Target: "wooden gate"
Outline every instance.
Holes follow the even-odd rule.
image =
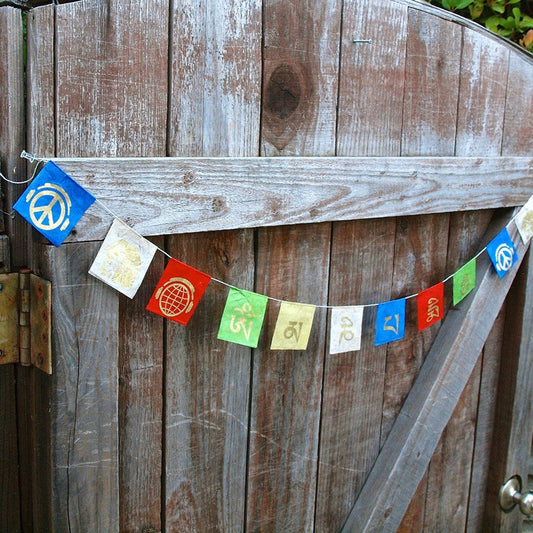
[[[25,14],[26,39],[19,9],[0,6],[0,97],[2,173],[10,179],[22,180],[27,170],[18,156],[22,149],[53,159],[112,211],[170,255],[216,277],[187,328],[149,314],[144,308],[164,267],[166,256],[157,253],[138,295],[131,301],[87,274],[113,216],[95,204],[60,248],[30,238],[25,221],[5,216],[13,268],[28,265],[53,282],[53,376],[29,368],[1,367],[3,441],[0,480],[5,492],[0,521],[4,531],[350,531],[517,531],[522,515],[500,513],[496,497],[501,484],[516,473],[526,478],[532,431],[532,356],[533,270],[529,253],[513,231],[522,264],[499,282],[485,254],[479,257],[477,289],[439,324],[418,333],[414,298],[407,301],[406,337],[394,343],[374,347],[375,304],[414,294],[443,280],[482,249],[532,193],[533,68],[531,56],[454,16],[413,0],[158,0],[86,0],[37,8]],[[217,340],[219,321],[227,295],[225,283],[287,301],[332,306],[365,305],[362,346],[358,352],[329,355],[328,309],[318,307],[307,351],[270,351],[279,302],[271,299],[257,350]],[[24,186],[5,186],[6,213]]]

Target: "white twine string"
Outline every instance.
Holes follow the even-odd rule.
[[[33,172],[32,176],[28,180],[17,182],[7,179],[0,173],[1,178],[10,183],[19,184],[28,183],[34,179],[39,163],[46,162],[47,160],[28,153],[23,151],[20,157],[26,158],[31,162],[38,162]],[[144,239],[145,237],[129,225],[99,199],[95,197],[95,203],[114,218],[118,220],[128,227],[139,237]],[[211,280],[224,286],[231,289],[240,290],[240,288],[217,278],[211,276]],[[324,304],[314,305],[315,308],[332,309],[346,306],[337,306]],[[466,264],[482,255],[487,249],[486,245],[473,257],[464,264]],[[171,255],[159,246],[155,245],[157,250],[170,259],[174,259]],[[290,301],[264,295],[269,300],[281,303]],[[445,283],[451,280],[460,269],[458,269],[440,282]],[[362,304],[359,307],[376,307],[385,302],[376,303]],[[406,300],[414,298],[421,294],[419,292],[402,297]],[[505,227],[508,228],[512,222],[514,222],[518,213],[518,211],[509,221]],[[3,212],[5,214],[14,217],[14,213],[10,214]]]

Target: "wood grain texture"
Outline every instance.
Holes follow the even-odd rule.
[[[341,155],[362,156],[400,156],[402,128],[402,104],[404,95],[405,75],[405,55],[407,32],[407,7],[384,0],[350,0],[344,2],[341,66],[337,139],[337,153]],[[353,43],[353,39],[371,39],[372,43]],[[385,34],[395,37],[391,39],[383,38]],[[386,21],[386,28],[384,23],[379,24],[375,21]]]
[[[507,304],[510,311],[506,315],[495,416],[494,437],[491,451],[483,529],[489,532],[503,531],[508,532],[520,530],[524,516],[517,511],[510,513],[502,512],[498,504],[498,492],[502,484],[512,476],[518,474],[527,483],[531,445],[533,420],[533,391],[531,385],[533,378],[533,366],[532,362],[533,344],[530,327],[533,316],[533,254],[529,251],[511,290]]]
[[[404,86],[407,10],[388,2],[351,2],[343,2],[342,44],[337,136],[337,156],[375,156],[377,165],[388,157],[400,156],[402,103]],[[339,530],[348,514],[379,451],[386,347],[375,347],[371,334],[364,336],[360,352],[326,356],[322,407],[319,472],[317,495],[316,527],[318,531]],[[393,217],[378,220],[333,223],[329,297],[329,303],[336,305],[371,302],[376,298],[383,301],[390,299],[392,271],[384,272],[383,267],[394,253],[396,221]],[[366,308],[364,319],[364,331],[372,331],[375,320],[375,308]],[[382,37],[383,27],[375,20],[387,20],[396,36],[394,43]],[[372,38],[372,45],[351,42],[358,38]],[[379,187],[386,172],[374,178],[373,183]],[[389,215],[395,214],[387,209]]]
[[[57,58],[56,87],[57,93],[56,108],[58,145],[57,155],[85,156],[154,155],[154,147],[165,146],[167,112],[168,4],[165,0],[155,5],[148,0],[136,0],[132,2],[122,2],[115,0],[91,0],[62,5],[56,8],[56,44]]]
[[[485,420],[477,420],[480,410],[492,411],[490,405],[494,395],[484,387],[494,358],[489,350],[485,358],[485,348],[463,392],[438,445],[429,467],[428,490],[424,528],[431,530],[445,528],[465,530],[468,515],[478,512],[484,507],[478,495],[483,493],[483,482],[477,486],[467,483],[472,477],[475,456],[479,460],[485,452],[483,446],[486,434],[491,432],[491,425]],[[463,45],[462,49],[455,154],[459,156],[485,155],[496,156],[500,154],[502,138],[506,90],[506,77],[499,74],[507,68],[509,52],[506,48],[482,37],[476,32],[463,27]],[[450,238],[448,244],[447,272],[454,272],[469,260],[485,244],[481,240],[489,224],[491,211],[453,213],[450,218]],[[438,499],[434,496],[438,486]],[[477,472],[477,481],[482,482]],[[461,446],[456,445],[460,440]]]
[[[53,468],[52,477],[53,526],[57,531],[90,529],[96,531],[113,531],[119,528],[118,501],[118,418],[117,414],[118,378],[117,364],[118,352],[118,297],[116,292],[101,282],[88,276],[87,272],[98,250],[99,242],[81,245],[41,246],[38,267],[45,276],[53,281],[52,303],[54,331],[53,346],[54,359],[51,392],[51,448]]]
[[[428,468],[427,489],[423,529],[436,530],[447,527],[453,530],[463,530],[465,526],[469,499],[469,483],[475,436],[481,374],[483,370],[483,363],[480,357],[444,431]],[[487,243],[482,241],[491,220],[492,212],[489,210],[466,213],[458,213],[451,215],[446,266],[446,272],[455,272],[470,259]],[[461,446],[457,447],[457,442],[461,442]],[[446,302],[451,305],[449,297]]]
[[[482,530],[483,525],[490,468],[490,460],[491,444],[494,437],[494,425],[498,383],[506,306],[504,305],[495,322],[483,349],[482,360],[482,367],[476,423],[475,445],[472,459],[470,487],[466,528],[466,532],[473,532]]]
[[[168,32],[168,2],[158,2],[156,6],[142,0],[127,3],[111,1],[91,2],[57,8],[57,38],[56,109],[58,154],[118,156],[162,156],[166,155]],[[98,515],[108,512],[114,519],[120,514],[120,529],[132,530],[148,527],[161,528],[161,513],[163,345],[164,341],[161,321],[147,319],[142,300],[131,302],[122,298],[118,309],[120,338],[111,340],[119,343],[120,389],[112,381],[108,394],[118,412],[120,448],[112,449],[113,461],[118,461],[118,470],[109,474],[119,478],[107,508],[96,511]],[[148,323],[153,324],[153,334],[140,338],[139,332],[145,331]],[[139,297],[147,296],[141,290]],[[79,38],[72,40],[73,33]]]
[[[386,347],[375,347],[372,333],[376,317],[375,308],[365,308],[362,345],[360,351],[326,356],[322,404],[316,521],[316,531],[339,530],[351,508],[379,451],[379,445]],[[329,290],[329,305],[344,305],[372,303],[377,300],[386,301],[390,299],[390,273],[382,267],[394,254],[395,218],[379,220],[336,223],[333,228]],[[372,244],[368,239],[371,234]]]
[[[162,318],[147,312],[145,307],[164,268],[164,256],[156,253],[141,287],[132,301],[121,295],[119,306],[120,321],[118,342],[119,346],[119,409],[118,413],[119,435],[119,461],[120,529],[124,531],[135,531],[145,528],[161,529],[161,516],[162,504],[161,497],[163,454],[162,442],[163,428],[163,378],[164,326]],[[160,237],[151,239],[158,246],[163,247],[164,239]]]
[[[26,150],[42,157],[55,157],[55,95],[54,42],[52,37],[54,33],[54,6],[46,6],[26,14],[27,36],[26,83],[27,97],[26,126]],[[49,488],[53,486],[52,419],[52,399],[53,378],[33,369],[27,382],[30,393],[25,392],[30,404],[30,414],[32,422],[32,505],[33,523],[36,529],[53,531],[53,505]],[[38,272],[36,254],[30,258],[30,266]]]
[[[23,52],[23,29],[20,11],[13,8],[5,7],[0,10],[0,21],[2,33],[6,37],[0,46],[0,52],[2,59],[0,66],[0,74],[2,81],[2,93],[0,97],[0,117],[2,121],[2,127],[0,131],[0,143],[1,171],[6,178],[15,181],[23,181],[26,176],[26,168],[25,161],[19,158],[20,153],[24,146],[24,75]],[[31,244],[30,233],[27,223],[19,217],[1,216],[0,229],[7,232],[11,240],[11,252],[12,268],[16,269],[27,266]],[[1,185],[4,196],[4,211],[11,213],[13,205],[27,185],[15,185],[2,181]]]
[[[257,155],[260,106],[261,64],[261,2],[257,0],[242,2],[233,0],[229,2],[213,1],[200,4],[192,0],[184,0],[173,7],[171,32],[174,37],[171,48],[169,128],[168,149],[170,155],[205,156],[242,156]]]
[[[396,530],[422,478],[443,431],[455,407],[473,369],[494,321],[518,270],[518,264],[500,281],[486,255],[480,259],[479,286],[454,312],[448,314],[412,388],[379,455],[358,499],[344,527],[343,531],[355,531]],[[520,262],[527,249],[520,240],[516,231],[510,230]],[[478,316],[483,316],[484,320],[480,321]],[[380,498],[375,500],[379,492]]]
[[[530,197],[533,180],[531,157],[512,158],[396,157],[387,158],[315,157],[288,157],[254,158],[234,158],[56,159],[57,164],[115,213],[145,236],[178,232],[182,233],[272,225],[296,224],[322,221],[387,217],[394,215],[411,215],[521,205]],[[103,239],[111,222],[111,215],[98,205],[93,205],[79,223],[68,241]],[[158,177],[157,190],[151,191],[154,176]]]
[[[316,309],[310,342],[305,352],[271,351],[267,343],[254,350],[247,506],[247,530],[268,529],[291,531],[311,530],[314,526],[315,516],[321,398],[325,345],[325,311]],[[317,1],[264,1],[264,16],[265,64],[263,85],[261,155],[330,156],[335,154],[335,137],[341,1]],[[278,294],[281,299],[299,302],[325,302],[327,298],[331,224],[313,225],[259,229],[257,236],[257,265],[256,290],[266,294]],[[269,306],[264,330],[266,339],[271,339],[279,306]],[[292,187],[293,198],[300,202],[303,197]]]
[[[280,305],[272,303],[268,308],[263,328],[265,341],[254,351],[248,486],[247,523],[250,530],[273,530],[300,531],[312,529],[314,520],[321,393],[325,344],[326,314],[324,309],[317,309],[307,350],[299,352],[291,351],[271,351],[269,346]],[[256,290],[263,294],[270,294],[287,301],[306,303],[327,301],[330,228],[329,224],[297,226],[258,230],[258,264]],[[314,279],[315,283],[309,284],[308,279]]]
[[[32,528],[31,453],[32,445],[30,424],[27,416],[28,410],[27,395],[21,393],[27,381],[28,370],[9,366],[0,368],[0,390],[4,399],[0,414],[3,423],[2,444],[6,451],[0,462],[0,482],[8,500],[1,506],[0,517],[0,526],[6,530],[16,530]],[[0,32],[3,37],[0,44],[0,165],[2,174],[10,180],[21,181],[25,176],[25,164],[18,158],[24,142],[24,116],[23,31],[21,16],[18,10],[3,6],[0,10]],[[20,217],[14,218],[2,215],[0,223],[0,231],[6,231],[10,238],[9,268],[18,268],[27,265],[30,233],[26,224]],[[24,189],[24,186],[9,184],[2,179],[2,208],[5,213],[11,213],[13,204]]]
[[[244,520],[250,369],[251,349],[217,340],[219,321],[213,316],[221,316],[228,290],[212,282],[187,328],[173,323],[167,324],[166,385],[166,526],[168,531],[237,531],[242,529]],[[244,288],[252,289],[254,274],[253,247],[253,232],[243,231],[174,236],[168,238],[167,249],[175,257],[217,278]]]
[[[262,100],[261,155],[333,155],[335,146],[336,112],[338,87],[339,43],[341,4],[338,0],[327,2],[321,1],[297,0],[292,2],[276,1],[264,1],[263,87]]]
[[[472,30],[464,29],[462,33],[463,39],[459,94],[455,156],[497,156],[501,155],[507,88],[507,72],[509,61],[509,50],[502,44],[483,38]]]
[[[504,130],[501,155],[520,155],[533,153],[533,138],[528,132],[528,127],[533,119],[533,70],[530,57],[526,55],[512,54],[510,57],[508,73],[508,83],[505,112]]]
[[[167,531],[203,531],[210,530],[239,531],[244,528],[251,352],[249,348],[217,340],[218,320],[213,320],[213,313],[220,316],[228,292],[210,287],[187,329],[173,323],[167,326],[165,451],[166,481],[165,487]],[[172,24],[170,102],[168,141],[169,156],[258,156],[261,82],[261,5],[259,1],[243,2],[233,0],[229,2],[176,2],[171,15]],[[253,290],[254,270],[254,238],[252,230],[212,234],[182,235],[169,238],[167,248],[178,258],[218,278]],[[211,197],[208,203],[216,210],[224,207]],[[182,228],[166,229],[169,233],[182,233]],[[164,195],[164,178],[157,189]]]
[[[437,155],[450,156],[454,154],[459,88],[460,59],[455,54],[456,43],[461,37],[460,28],[414,9],[409,9],[407,29],[406,82],[403,109],[402,140],[401,154],[405,156]],[[406,294],[416,293],[423,287],[429,287],[444,278],[446,270],[446,252],[440,243],[448,242],[449,215],[444,214],[400,221],[398,225],[395,250],[393,298]],[[416,298],[407,302],[407,315],[412,317],[406,324],[406,331],[404,339],[388,345],[381,442],[383,443],[438,331],[441,322],[419,333],[414,322],[416,315]],[[423,515],[426,522],[426,497],[423,484],[418,483],[419,489],[410,505],[418,518]],[[409,521],[409,508],[404,518]]]

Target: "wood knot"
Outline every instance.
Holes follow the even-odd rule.
[[[267,72],[263,98],[264,135],[279,150],[283,149],[302,127],[305,123],[311,119],[309,111],[312,103],[313,87],[308,69],[305,65],[297,62],[289,62],[285,61],[274,67],[269,75]]]
[[[225,201],[223,197],[214,197],[212,201],[212,210],[215,212],[220,212],[224,210],[226,205]]]
[[[193,171],[187,171],[183,176],[182,180],[184,184],[188,185],[195,181],[195,175]]]
[[[302,88],[299,78],[291,66],[287,64],[281,64],[272,73],[268,82],[266,92],[266,108],[269,113],[283,120],[291,116],[295,111],[300,103]]]

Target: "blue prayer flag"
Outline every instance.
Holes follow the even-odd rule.
[[[50,160],[44,166],[37,176],[14,205],[14,209],[51,242],[59,247],[86,211],[96,199],[54,163]]]
[[[503,278],[517,260],[517,255],[516,250],[506,227],[487,245],[487,252],[497,273],[500,278]]]
[[[406,299],[400,299],[379,304],[377,311],[375,345],[377,346],[391,342],[403,338],[405,331],[405,315]]]

